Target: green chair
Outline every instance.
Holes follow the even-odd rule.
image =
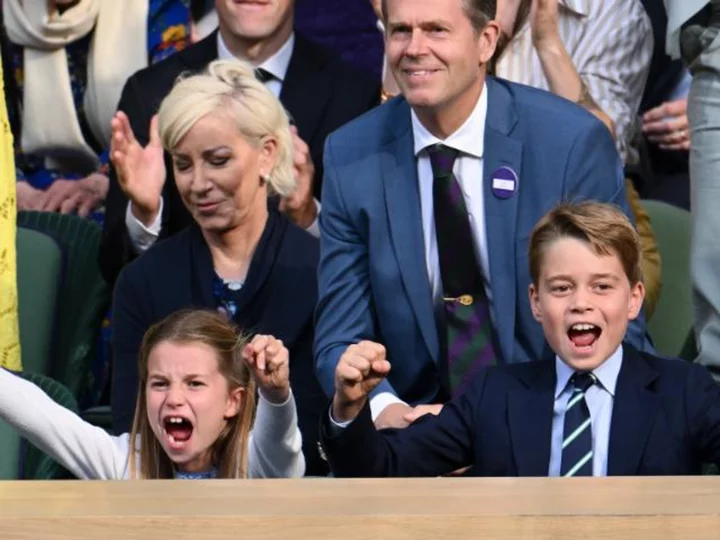
[[[690,262],[690,243],[691,235],[690,212],[659,201],[643,200],[642,203],[650,218],[657,242],[661,258],[662,286],[660,298],[656,309],[652,317],[648,322],[648,330],[658,353],[664,356],[683,357],[689,360],[694,359],[692,336],[692,320]]]
[[[45,233],[55,239],[62,249],[64,257],[62,284],[59,294],[52,362],[48,370],[40,372],[64,384],[78,400],[82,400],[91,383],[89,366],[97,354],[98,339],[104,317],[110,305],[111,290],[100,273],[97,261],[102,229],[95,223],[76,216],[42,212],[18,212],[17,225]]]
[[[23,370],[33,372],[45,373],[49,368],[52,354],[54,333],[63,262],[62,250],[53,238],[43,233],[18,226],[16,237],[17,264],[18,309],[19,330]]]
[[[74,478],[71,474],[52,458],[23,438],[20,446],[21,460],[20,465],[23,479],[40,480],[65,479]],[[48,377],[35,373],[29,373],[23,372],[22,376],[37,386],[58,404],[77,414],[79,410],[78,405],[71,391],[60,383]]]

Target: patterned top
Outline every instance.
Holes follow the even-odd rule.
[[[213,466],[210,470],[202,472],[185,472],[176,470],[174,473],[174,478],[182,480],[195,480],[212,479],[216,478],[217,474],[217,470]]]
[[[191,31],[190,0],[149,0],[148,29],[148,62],[153,64],[190,45]],[[87,123],[83,109],[83,103],[87,80],[87,64],[92,32],[85,37],[71,44],[66,47],[73,96],[83,136],[98,154],[102,165],[99,172],[107,175],[108,159],[108,151],[97,144]],[[20,138],[17,134],[15,146],[16,176],[18,180],[26,180],[35,188],[44,189],[61,177],[65,179],[80,179],[83,175],[45,169],[44,158],[23,154],[20,145]],[[23,48],[8,42],[8,54],[10,65],[17,88],[17,96],[21,97],[23,90]],[[9,107],[9,113],[14,116],[15,125],[20,126],[17,107]]]
[[[239,299],[243,283],[242,281],[228,280],[224,280],[215,273],[213,285],[215,299],[219,311],[224,314],[230,319],[234,319],[238,310]]]

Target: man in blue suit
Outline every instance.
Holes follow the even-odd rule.
[[[472,474],[483,476],[575,476],[699,474],[704,463],[720,463],[720,389],[704,367],[676,360],[661,359],[621,344],[629,320],[637,317],[645,294],[641,279],[639,237],[627,218],[615,207],[602,203],[589,202],[558,207],[541,220],[530,240],[530,264],[532,279],[529,294],[533,313],[556,356],[555,360],[489,368],[479,372],[471,389],[445,406],[437,417],[429,414],[402,430],[376,430],[371,420],[367,395],[390,371],[383,346],[366,341],[349,347],[337,366],[335,395],[330,413],[325,415],[321,439],[335,476],[438,476],[472,465]]]
[[[384,343],[394,372],[376,388],[370,405],[378,427],[405,427],[423,412],[436,412],[450,396],[462,392],[482,364],[517,363],[541,359],[549,353],[528,305],[527,239],[535,222],[561,199],[589,198],[616,203],[627,211],[621,164],[609,132],[597,119],[582,108],[545,92],[486,77],[486,64],[494,52],[498,34],[494,0],[387,0],[384,4],[387,56],[402,95],[343,127],[326,141],[321,234],[321,255],[315,348],[318,377],[326,393],[332,396],[335,367],[347,346],[365,339]],[[628,339],[640,348],[644,346],[644,327],[641,319],[630,328]],[[464,365],[472,358],[481,359],[475,366]]]

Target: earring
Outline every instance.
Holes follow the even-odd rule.
[[[270,176],[267,174],[261,174],[261,179],[263,182],[264,183],[269,183],[270,181]]]

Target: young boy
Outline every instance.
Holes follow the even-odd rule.
[[[720,390],[703,367],[676,360],[667,360],[643,354],[622,343],[628,323],[638,315],[645,294],[641,278],[639,240],[636,231],[620,210],[605,204],[587,202],[556,207],[537,224],[530,239],[530,301],[534,316],[542,325],[545,337],[556,354],[555,360],[488,368],[479,374],[468,392],[445,405],[438,416],[426,415],[406,429],[376,431],[370,416],[367,396],[391,370],[382,345],[365,341],[349,347],[337,365],[334,400],[323,425],[323,446],[335,476],[438,476],[472,465],[472,474],[483,476],[678,475],[700,473],[703,463],[720,462]]]

